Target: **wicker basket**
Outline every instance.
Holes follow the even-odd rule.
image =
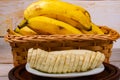
[[[120,37],[118,33],[116,31],[104,26],[100,27],[104,32],[106,34],[102,35],[85,34],[79,35],[42,35],[26,36],[18,36],[7,34],[9,35],[5,36],[5,40],[9,42],[12,49],[13,58],[14,66],[18,66],[18,65],[26,63],[27,53],[28,49],[31,48],[39,48],[43,49],[47,51],[61,50],[76,49],[86,49],[95,51],[99,51],[103,53],[104,53],[106,58],[104,62],[105,62],[109,63],[109,59],[111,54],[111,49],[113,45],[113,41],[114,41]]]

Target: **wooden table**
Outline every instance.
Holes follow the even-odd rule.
[[[8,72],[14,67],[12,63],[12,58],[11,49],[8,43],[5,43],[3,39],[0,39],[1,40],[0,43],[0,80],[9,80],[8,77]],[[110,63],[120,68],[120,48],[115,48],[113,49],[112,50],[112,55],[110,59]]]

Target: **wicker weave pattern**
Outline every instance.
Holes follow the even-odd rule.
[[[5,36],[5,38],[10,44],[12,48],[13,57],[14,63],[15,66],[25,63],[26,63],[27,54],[27,50],[30,48],[39,48],[43,49],[47,51],[63,50],[74,49],[86,49],[95,51],[99,51],[105,54],[106,60],[105,58],[105,62],[109,63],[109,59],[111,55],[111,49],[113,45],[113,41],[119,38],[119,34],[115,31],[106,27],[101,27],[101,28],[105,33],[107,35],[88,35],[84,34],[80,35],[42,35],[26,36],[19,36],[9,35]]]

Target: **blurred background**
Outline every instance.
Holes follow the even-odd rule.
[[[93,22],[97,24],[98,25],[105,25],[116,30],[120,33],[120,0],[91,0],[93,1],[89,0],[62,0],[68,2],[78,5],[79,5],[86,9],[90,14]],[[6,32],[8,28],[12,27],[14,29],[19,22],[23,19],[23,12],[26,7],[31,3],[39,0],[26,0],[28,1],[24,0],[0,0],[0,37],[5,36],[3,35],[7,34]],[[120,48],[120,40],[117,40],[114,45],[113,47],[116,48]],[[3,39],[4,38],[0,38],[0,46],[6,45],[6,44]]]

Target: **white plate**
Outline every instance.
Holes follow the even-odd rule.
[[[79,77],[92,75],[97,74],[103,71],[104,71],[105,68],[103,64],[99,66],[99,67],[92,70],[90,70],[86,72],[81,72],[77,73],[79,72],[74,73],[70,73],[60,74],[52,74],[41,72],[37,70],[31,68],[27,62],[26,67],[26,69],[28,72],[38,76],[50,77],[59,78],[66,78]]]

